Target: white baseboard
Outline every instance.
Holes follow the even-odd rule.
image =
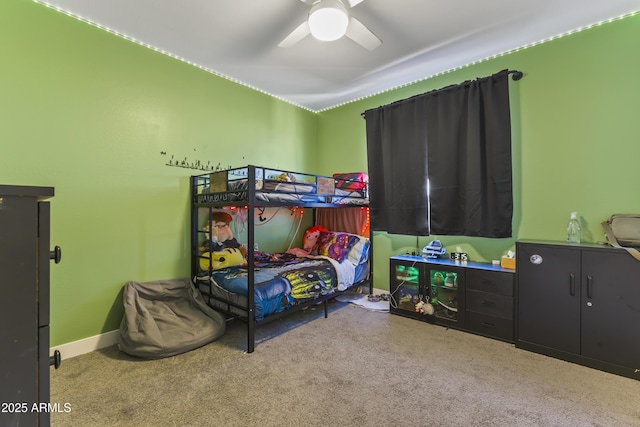
[[[116,330],[61,345],[50,348],[50,357],[56,349],[60,352],[62,361],[71,358],[97,350],[117,344],[118,340],[119,330]]]
[[[50,348],[50,356],[52,356],[54,351],[56,350],[60,351],[62,361],[71,358],[117,344],[118,342],[118,338],[119,330],[115,330],[106,333],[64,344],[63,344]],[[388,291],[375,288],[373,288],[373,294],[379,294],[388,293]]]

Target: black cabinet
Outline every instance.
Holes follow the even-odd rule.
[[[49,426],[49,413],[38,410],[40,403],[49,403],[49,301],[49,262],[52,257],[59,261],[61,253],[58,247],[51,253],[49,236],[50,204],[44,200],[54,196],[54,189],[49,187],[0,186],[0,379],[0,401],[3,405],[0,415],[0,426],[24,425],[35,426]]]
[[[398,255],[390,258],[390,312],[396,314],[511,342],[514,340],[514,271],[484,263],[455,261],[438,259],[427,259],[415,256]],[[428,310],[418,309],[428,302]]]
[[[640,284],[640,263],[624,250],[596,245],[569,245],[551,242],[522,241],[517,243],[517,347],[640,380]]]

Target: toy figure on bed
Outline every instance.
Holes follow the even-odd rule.
[[[203,252],[200,259],[200,267],[204,270],[214,270],[231,266],[240,265],[245,264],[245,259],[239,243],[234,237],[231,229],[229,225],[232,220],[232,216],[226,212],[216,211],[211,213],[211,222],[206,224],[204,228],[206,238],[199,250]]]
[[[318,247],[320,243],[320,238],[322,233],[328,233],[329,231],[325,227],[319,226],[311,226],[305,233],[303,240],[303,248],[292,248],[287,250],[286,252],[294,255],[300,257],[311,255],[318,255]]]
[[[238,241],[234,238],[233,233],[229,225],[232,220],[232,216],[226,212],[220,211],[214,211],[211,215],[211,222],[206,224],[203,229],[205,231],[206,239],[203,243],[201,249],[203,251],[210,251],[208,252],[220,251],[226,248],[240,248],[241,246]],[[210,228],[210,224],[213,228],[213,232]]]
[[[340,263],[348,256],[350,249],[359,241],[356,236],[340,232],[332,232],[321,226],[313,226],[307,230],[304,236],[303,243],[303,248],[293,248],[288,250],[287,253],[293,254],[298,257],[303,257],[317,255],[325,256],[333,259]]]

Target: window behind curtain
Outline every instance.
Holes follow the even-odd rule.
[[[512,231],[511,223],[513,210],[511,160],[511,134],[508,83],[509,72],[505,70],[494,75],[420,95],[365,112],[367,139],[368,169],[370,180],[371,229],[397,234],[426,235],[433,234],[490,237],[511,237]]]

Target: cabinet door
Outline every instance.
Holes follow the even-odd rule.
[[[578,248],[520,243],[517,250],[518,295],[517,300],[517,340],[544,346],[558,350],[576,354],[580,354],[580,252]]]
[[[608,251],[583,251],[582,302],[582,356],[640,370],[640,263],[623,250],[612,250]]]
[[[424,269],[422,264],[420,263],[391,260],[390,265],[390,312],[397,314],[420,319],[425,316],[420,313],[416,312],[416,304],[422,300],[426,300],[424,285]]]
[[[430,303],[434,308],[434,312],[433,316],[436,323],[444,325],[456,326],[460,328],[464,326],[464,274],[464,270],[452,267],[436,266],[428,265],[426,273],[426,278],[429,288]]]

